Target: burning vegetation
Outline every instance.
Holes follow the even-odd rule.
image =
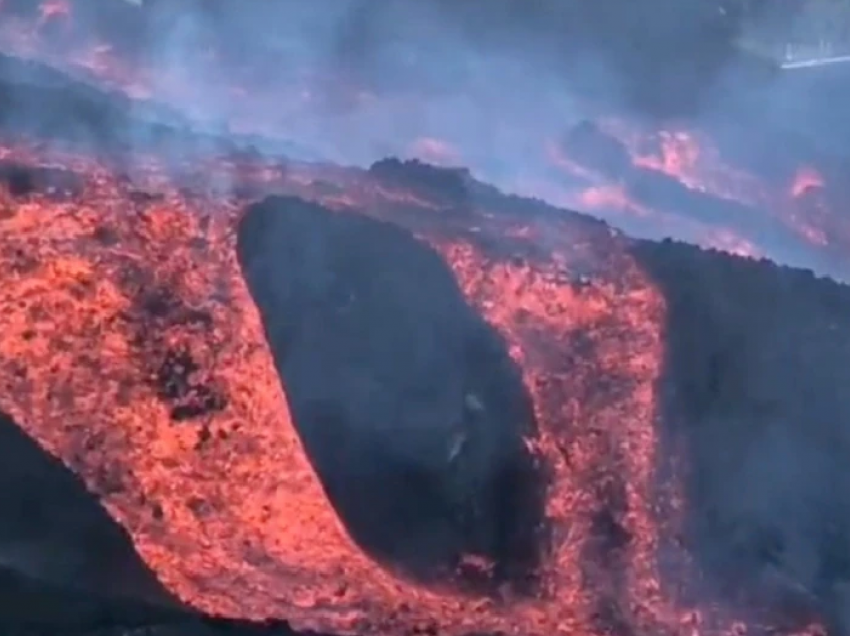
[[[847,263],[841,187],[831,178],[847,165],[829,155],[781,157],[757,171],[731,169],[693,130],[637,134],[617,118],[578,121],[539,146],[547,166],[534,192],[596,211],[639,235],[669,232],[725,251],[628,237],[603,221],[489,187],[464,169],[386,158],[366,169],[297,160],[259,149],[258,137],[193,129],[176,111],[136,99],[141,75],[113,74],[129,53],[102,44],[99,67],[82,55],[60,61],[42,39],[62,32],[61,46],[80,46],[72,3],[43,3],[36,17],[7,1],[1,39],[18,54],[32,51],[65,71],[11,56],[0,57],[0,258],[5,276],[0,293],[0,441],[6,462],[0,542],[0,586],[22,600],[0,619],[19,629],[134,627],[204,633],[228,629],[370,634],[796,634],[847,633],[850,574],[850,479],[844,461],[850,291],[837,283],[757,258],[786,256],[841,276]],[[464,159],[454,142],[419,141],[421,153]],[[20,609],[29,603],[52,608],[33,618]]]

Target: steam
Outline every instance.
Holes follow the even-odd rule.
[[[77,30],[81,22],[150,65],[150,94],[208,122],[226,122],[261,133],[282,136],[320,150],[332,159],[356,162],[373,161],[389,153],[406,153],[411,138],[431,136],[450,140],[459,147],[457,160],[471,163],[481,177],[498,178],[500,169],[540,164],[539,143],[557,134],[576,120],[597,113],[600,104],[581,103],[588,92],[613,104],[636,106],[643,84],[652,85],[659,63],[684,54],[678,48],[705,31],[719,9],[712,3],[653,2],[595,9],[582,2],[519,2],[500,0],[452,3],[441,0],[413,3],[391,0],[241,3],[148,0],[139,7],[126,3],[123,21],[105,16],[102,5],[74,11]]]
[[[414,3],[397,0],[321,0],[309,3],[290,1],[240,3],[148,0],[139,12],[145,33],[124,33],[110,41],[136,40],[140,55],[151,65],[152,93],[207,121],[227,121],[237,128],[288,138],[340,162],[367,163],[389,154],[410,154],[410,139],[431,137],[449,140],[457,146],[453,161],[467,163],[481,177],[506,183],[505,172],[538,174],[543,169],[539,146],[584,117],[597,117],[601,111],[655,119],[685,118],[695,122],[742,118],[741,106],[751,103],[795,128],[801,121],[787,122],[789,95],[775,84],[752,86],[734,46],[738,40],[775,40],[783,31],[762,12],[733,15],[742,2],[683,2],[660,0],[600,6],[582,2],[483,0],[461,3],[436,0]]]
[[[211,132],[257,134],[259,139],[283,141],[290,157],[364,166],[390,155],[470,168],[475,176],[510,192],[536,196],[576,209],[575,187],[554,169],[547,149],[578,122],[606,117],[629,120],[652,131],[671,125],[702,130],[723,141],[722,153],[783,183],[799,168],[799,158],[825,147],[842,154],[850,127],[839,119],[843,107],[814,111],[811,87],[803,75],[772,77],[766,60],[752,55],[754,41],[779,46],[795,14],[773,12],[769,2],[734,0],[590,3],[579,0],[422,0],[312,0],[243,1],[155,0],[112,2],[76,0],[70,20],[79,43],[107,42],[135,67],[148,69],[137,94],[167,104]],[[765,237],[766,255],[786,263],[813,266],[797,247]],[[31,2],[10,0],[24,11],[36,12]],[[52,42],[71,37],[57,24]],[[786,154],[776,151],[792,138],[795,148]],[[650,230],[650,239],[667,235],[668,228]]]

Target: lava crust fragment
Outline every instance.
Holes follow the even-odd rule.
[[[667,312],[662,426],[670,447],[661,454],[687,467],[682,475],[686,517],[684,533],[698,562],[721,583],[725,595],[732,588],[775,625],[783,618],[789,631],[799,629],[816,617],[826,620],[834,634],[850,634],[850,470],[846,461],[850,448],[850,348],[850,288],[806,271],[702,249],[680,243],[637,241],[634,253],[664,294]]]
[[[338,213],[300,199],[273,197],[250,207],[238,226],[238,257],[248,287],[257,305],[297,429],[328,496],[354,540],[378,561],[424,580],[459,572],[464,582],[476,584],[525,579],[535,564],[542,516],[542,474],[524,439],[536,434],[532,405],[519,370],[508,355],[504,341],[467,303],[453,275],[436,251],[396,226],[357,214]]]
[[[128,533],[112,519],[93,493],[88,490],[82,480],[30,438],[9,415],[0,412],[0,598],[0,626],[12,616],[33,620],[45,619],[60,608],[18,606],[9,599],[18,598],[19,592],[10,592],[5,586],[8,572],[68,590],[74,590],[102,598],[131,599],[164,606],[176,603],[138,556]],[[77,605],[75,610],[84,611],[83,605]]]

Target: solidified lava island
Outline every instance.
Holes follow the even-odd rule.
[[[233,619],[290,621],[294,628],[351,633],[669,634],[774,633],[845,629],[850,478],[845,461],[850,290],[802,271],[678,244],[635,241],[592,218],[500,192],[459,171],[388,159],[364,170],[275,159],[184,129],[134,119],[122,101],[69,81],[18,85],[7,79],[8,100],[41,104],[26,124],[4,117],[0,184],[0,257],[6,278],[0,292],[0,366],[2,427],[16,426],[80,480],[136,549],[135,576],[124,581],[77,577],[94,599],[107,588],[132,599],[169,603],[173,597],[194,610]],[[67,587],[70,574],[9,562],[5,567]]]
[[[513,576],[533,575],[542,541],[545,482],[525,441],[537,438],[532,402],[502,338],[467,304],[453,275],[438,253],[394,225],[353,214],[337,213],[297,198],[269,198],[248,209],[239,224],[237,251],[241,268],[259,310],[278,373],[282,379],[296,427],[329,498],[357,543],[381,557],[398,561],[416,575],[435,576],[440,568],[451,574],[478,566],[480,577],[506,582]]]

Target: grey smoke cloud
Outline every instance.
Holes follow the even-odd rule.
[[[299,1],[145,0],[141,6],[122,1],[75,0],[71,29],[46,29],[52,43],[67,38],[109,42],[133,66],[148,69],[142,79],[152,97],[215,130],[256,133],[294,143],[299,157],[362,165],[393,155],[470,168],[474,175],[509,191],[539,196],[566,207],[577,207],[547,149],[577,123],[611,116],[644,124],[649,130],[678,126],[704,129],[724,142],[723,153],[781,183],[791,178],[807,148],[832,145],[842,153],[850,128],[837,114],[835,89],[827,103],[805,78],[789,80],[772,72],[770,62],[739,50],[738,41],[777,38],[796,20],[794,11],[774,14],[772,2],[735,0],[688,2],[665,0],[586,2],[579,0],[420,0],[327,0]],[[796,245],[767,244],[767,254],[786,263],[807,264]],[[799,147],[777,154],[777,135],[791,135]],[[34,2],[8,0],[19,11],[36,13]],[[644,230],[654,239],[672,232],[661,225]],[[678,237],[693,241],[692,235],[671,230]],[[588,210],[615,221],[606,211]]]

